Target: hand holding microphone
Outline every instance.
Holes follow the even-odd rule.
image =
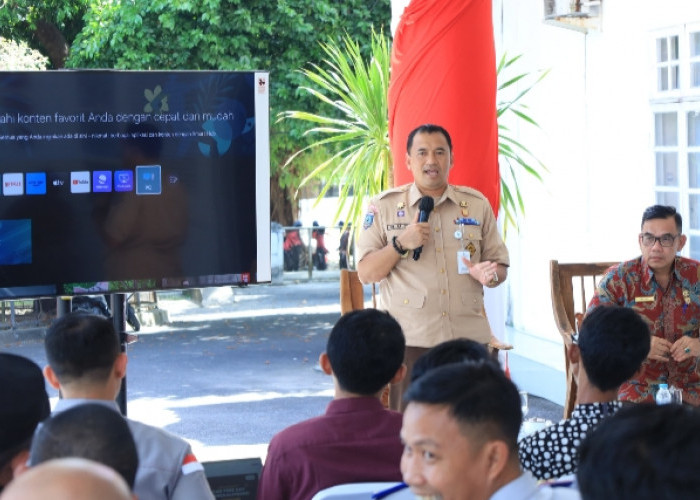
[[[419,206],[418,223],[427,222],[430,214],[434,207],[434,201],[432,197],[428,196],[425,196],[420,199]],[[420,257],[422,250],[423,246],[421,246],[414,249],[413,256],[413,260],[417,261]]]

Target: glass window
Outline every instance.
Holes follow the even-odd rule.
[[[657,90],[662,91],[675,90],[679,88],[679,37],[675,34],[674,36],[658,38],[656,41],[657,61]]]
[[[689,188],[700,188],[700,153],[688,153],[688,180]]]
[[[678,168],[677,153],[673,152],[667,153],[656,153],[656,182],[657,186],[678,186]]]
[[[655,113],[655,146],[677,146],[678,142],[677,133],[677,113],[673,112],[667,112],[663,113]]]
[[[700,87],[700,32],[694,32],[690,34],[690,51],[689,49],[690,57],[690,87]]]
[[[700,146],[700,114],[696,109],[687,113],[688,141],[688,146]]]
[[[657,191],[656,196],[656,203],[663,205],[669,205],[679,208],[679,192],[667,192],[669,191],[661,192]]]
[[[700,236],[693,236],[691,235],[689,239],[690,243],[690,258],[697,260],[700,260]]]
[[[700,195],[694,194],[689,196],[689,220],[688,222],[690,229],[700,229]]]

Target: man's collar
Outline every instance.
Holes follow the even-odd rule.
[[[411,186],[408,193],[408,205],[412,206],[419,202],[419,201],[424,195],[420,191],[414,182]],[[441,196],[435,201],[435,207],[441,203],[448,198],[455,202],[455,198],[453,186],[448,184],[445,190]]]
[[[642,277],[642,281],[645,286],[649,286],[652,279],[654,275],[654,271],[649,267],[647,261],[642,257],[640,257],[641,265]],[[680,258],[679,256],[676,256],[672,265],[671,275],[675,276],[676,280],[681,280],[680,272],[678,270],[678,266],[676,265]]]

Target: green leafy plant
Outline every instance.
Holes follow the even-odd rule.
[[[373,29],[370,46],[370,54],[367,61],[363,58],[359,44],[346,34],[340,44],[332,41],[320,45],[327,56],[320,65],[312,64],[310,68],[301,71],[306,78],[316,86],[301,87],[327,106],[331,112],[326,115],[301,111],[286,111],[279,114],[279,119],[296,119],[314,123],[314,127],[306,131],[304,135],[322,135],[319,139],[297,152],[288,159],[285,166],[291,165],[300,154],[319,148],[325,148],[330,154],[302,180],[300,187],[320,177],[324,182],[317,200],[321,199],[332,184],[340,185],[338,208],[335,215],[336,220],[343,214],[347,214],[347,220],[352,221],[355,228],[363,210],[366,197],[375,195],[389,187],[392,163],[388,134],[388,94],[390,59],[390,43],[382,31],[377,33]],[[352,194],[352,200],[346,212],[344,208]]]
[[[497,99],[497,112],[499,139],[498,144],[499,164],[500,172],[501,204],[504,216],[504,235],[511,226],[518,229],[518,221],[525,213],[525,206],[518,182],[520,171],[528,174],[542,182],[542,175],[548,171],[545,165],[533,155],[529,149],[515,137],[510,128],[504,124],[504,118],[510,114],[530,125],[539,127],[538,123],[528,114],[528,108],[521,100],[547,75],[548,71],[544,71],[537,75],[529,73],[519,73],[512,77],[507,76],[509,68],[521,58],[523,54],[512,57],[503,54],[497,67]],[[501,96],[515,89],[516,83],[531,82],[522,90],[518,91],[512,99],[500,100]]]
[[[301,187],[312,181],[324,181],[316,202],[324,197],[331,184],[340,185],[339,204],[335,218],[345,214],[344,208],[351,193],[354,195],[346,216],[355,228],[365,206],[365,198],[374,196],[392,185],[391,173],[393,165],[388,137],[388,92],[390,61],[390,43],[383,33],[373,32],[370,56],[367,62],[362,58],[358,44],[346,35],[341,45],[332,41],[321,45],[327,56],[321,65],[313,64],[302,73],[313,86],[303,86],[302,90],[310,94],[333,111],[329,114],[289,111],[278,114],[279,119],[298,119],[315,124],[305,135],[319,134],[321,138],[298,151],[286,162],[285,167],[291,166],[300,154],[324,148],[328,152],[323,159],[301,182]],[[501,197],[505,220],[504,233],[511,226],[517,228],[519,218],[524,215],[525,204],[517,181],[524,172],[541,181],[546,168],[516,137],[502,119],[511,115],[533,126],[540,126],[529,114],[522,100],[548,72],[537,75],[523,72],[507,79],[508,72],[521,56],[509,57],[504,54],[497,67],[499,96],[514,90],[518,93],[511,99],[499,100],[497,104]],[[530,82],[523,90],[517,91],[517,83]]]

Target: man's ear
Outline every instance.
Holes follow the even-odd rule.
[[[12,468],[13,473],[13,477],[16,478],[23,473],[29,469],[28,463],[30,454],[30,450],[22,450],[12,459],[10,463]]]
[[[572,343],[567,345],[566,346],[566,353],[570,363],[580,363],[580,351],[578,346]]]
[[[117,357],[114,363],[113,368],[113,372],[117,378],[122,379],[126,376],[126,372],[128,359],[126,353],[122,352]]]
[[[486,461],[485,466],[485,471],[488,482],[492,484],[497,481],[506,467],[510,459],[510,452],[509,448],[504,441],[498,440],[493,440],[484,444],[481,451]]]
[[[678,247],[676,251],[679,252],[683,249],[687,241],[687,236],[683,234],[682,233],[679,237],[679,242]]]
[[[57,376],[53,370],[50,365],[46,365],[43,370],[44,376],[50,385],[55,389],[60,389],[60,383]]]
[[[333,373],[332,367],[328,356],[326,352],[324,352],[320,354],[319,359],[319,363],[323,372],[328,375],[332,375]]]
[[[392,384],[397,384],[404,380],[404,379],[407,375],[407,371],[408,371],[406,363],[402,363],[392,379],[391,379],[389,383]]]

